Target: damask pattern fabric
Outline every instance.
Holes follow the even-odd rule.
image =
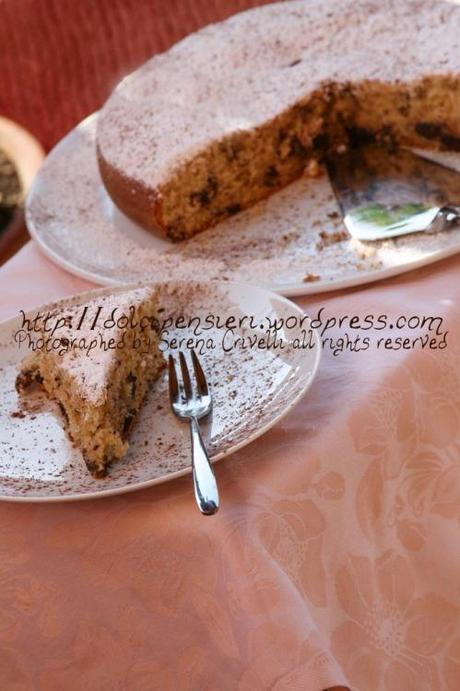
[[[380,351],[376,349],[333,356],[326,346],[318,377],[308,394],[282,422],[256,442],[215,466],[223,503],[220,513],[209,520],[195,510],[190,477],[134,494],[81,504],[31,506],[0,504],[0,676],[3,688],[19,690],[122,690],[319,691],[338,684],[360,691],[455,691],[460,688],[459,535],[460,495],[460,311],[459,258],[358,290],[297,301],[313,316],[323,306],[328,315],[439,315],[448,333],[445,350]],[[50,264],[31,244],[0,272],[0,314],[3,318],[61,295],[90,287]]]

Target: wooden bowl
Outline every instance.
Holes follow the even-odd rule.
[[[44,158],[44,150],[34,136],[13,121],[0,116],[0,147],[12,161],[16,168],[22,185],[23,199],[25,199],[34,178]],[[22,205],[14,213],[10,222],[0,233],[0,264],[4,263],[8,258],[14,254],[27,239],[27,232],[25,228]]]

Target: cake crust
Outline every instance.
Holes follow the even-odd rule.
[[[300,175],[309,161],[350,138],[374,136],[416,146],[460,148],[460,7],[443,0],[389,0],[383,4],[368,0],[293,0],[246,11],[191,35],[165,53],[154,57],[120,84],[101,111],[98,124],[97,150],[102,179],[115,203],[131,217],[152,230],[162,229],[173,241],[187,238],[279,189]]]

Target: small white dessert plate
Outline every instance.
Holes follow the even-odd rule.
[[[320,357],[320,342],[306,315],[289,300],[260,288],[235,283],[213,282],[204,284],[171,282],[160,286],[164,320],[184,315],[186,320],[169,326],[162,340],[162,350],[174,352],[192,339],[208,379],[213,394],[213,412],[202,424],[203,436],[212,460],[221,459],[257,438],[288,413],[312,383]],[[169,407],[166,370],[153,387],[133,429],[128,454],[112,467],[107,478],[96,480],[88,473],[80,452],[71,445],[63,429],[63,419],[56,404],[48,400],[43,393],[17,395],[15,385],[18,365],[28,353],[25,341],[18,345],[24,335],[20,316],[0,324],[0,500],[14,501],[49,502],[89,499],[122,493],[143,488],[172,479],[190,471],[190,446],[188,425],[176,419]],[[127,288],[95,290],[55,304],[62,310],[98,295],[121,292]],[[28,316],[47,313],[49,305],[32,311]],[[233,317],[237,324],[225,321]]]
[[[287,295],[316,293],[364,284],[402,273],[446,257],[460,251],[460,227],[436,235],[418,234],[381,242],[365,243],[352,239],[346,234],[328,178],[325,174],[317,178],[303,178],[246,211],[239,213],[188,241],[174,244],[145,230],[130,220],[117,209],[106,192],[98,171],[95,149],[96,114],[84,121],[60,142],[48,156],[35,181],[27,200],[26,215],[29,231],[46,255],[70,272],[103,285],[140,281],[192,280],[198,275],[203,279],[222,279],[247,282]],[[460,168],[459,154],[447,158],[446,165]]]

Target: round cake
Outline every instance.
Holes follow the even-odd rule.
[[[186,239],[290,183],[308,169],[310,162],[355,140],[374,138],[400,144],[460,150],[460,7],[448,1],[417,0],[297,0],[269,5],[241,13],[223,22],[206,27],[153,58],[121,82],[98,115],[97,150],[101,177],[116,206],[148,229],[161,229],[172,240]]]

